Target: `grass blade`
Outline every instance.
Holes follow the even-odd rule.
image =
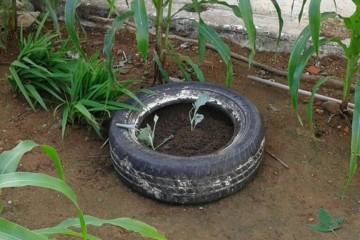
[[[45,4],[46,10],[49,12],[50,16],[52,19],[54,27],[57,31],[59,30],[59,26],[57,17],[55,9],[56,7],[57,6],[53,6],[52,2],[49,0],[43,0],[43,1]]]
[[[138,45],[138,47],[145,61],[147,60],[148,42],[149,38],[148,33],[148,23],[146,9],[144,0],[133,0],[131,3],[131,8],[134,13],[134,20],[137,27],[136,34],[136,38]]]
[[[300,23],[303,13],[304,8],[307,1],[308,0],[303,0],[299,15],[298,14],[298,19],[299,23]],[[293,0],[293,4],[294,4],[294,1],[296,0]],[[292,10],[293,10],[293,5],[292,6]],[[290,11],[292,12],[294,11]]]
[[[25,98],[32,109],[35,110],[35,108],[28,94],[17,73],[13,66],[10,66],[9,69],[10,73],[12,74],[13,78],[16,83],[17,86]]]
[[[44,102],[42,98],[38,92],[33,85],[25,85],[25,87],[29,92],[32,97],[46,110],[47,110],[46,104]]]
[[[68,122],[69,112],[69,107],[67,106],[65,106],[63,111],[62,122],[62,139],[64,139],[65,132],[66,128],[67,120]]]
[[[0,218],[0,239],[5,240],[17,240],[21,239],[32,240],[47,240],[47,238],[45,238],[40,235],[39,235],[32,231],[14,223],[2,218]]]
[[[320,25],[321,15],[320,8],[321,0],[311,0],[309,7],[309,22],[310,28],[313,44],[315,48],[316,55],[318,56],[319,52],[319,43]]]

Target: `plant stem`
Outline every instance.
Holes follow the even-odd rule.
[[[346,74],[344,82],[343,93],[343,99],[341,105],[341,111],[343,111],[347,108],[349,97],[350,91],[350,87],[352,82],[352,78],[354,71],[354,66],[357,59],[355,58],[357,57],[353,57],[349,59],[348,58],[347,63]]]
[[[16,0],[12,0],[11,9],[11,17],[9,18],[10,24],[9,23],[12,36],[15,36],[15,34],[17,27],[17,15]]]
[[[163,49],[162,40],[163,14],[163,0],[159,0],[157,5],[156,12],[156,23],[155,21],[156,29],[156,45],[155,49],[156,53],[159,57],[161,64],[163,63]],[[154,67],[154,83],[158,83],[162,84],[163,82],[162,76],[158,65],[155,62]]]
[[[171,21],[171,17],[172,5],[172,0],[169,0],[168,5],[168,10],[166,22],[166,26],[165,39],[164,47],[166,50],[168,43],[169,29]]]

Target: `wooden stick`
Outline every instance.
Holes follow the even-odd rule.
[[[265,150],[266,153],[276,160],[281,164],[287,169],[289,169],[289,167],[286,163],[281,160],[276,156],[272,153],[267,150]]]

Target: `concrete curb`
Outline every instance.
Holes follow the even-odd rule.
[[[283,12],[284,25],[279,45],[277,47],[278,27],[278,20],[275,10],[264,13],[258,10],[254,14],[254,20],[257,31],[256,45],[257,51],[290,52],[293,44],[300,32],[308,23],[306,18],[299,23],[296,18],[290,18],[288,12]],[[218,32],[221,37],[231,40],[234,43],[243,47],[249,47],[249,43],[243,21],[235,16],[232,11],[222,6],[217,6],[209,5],[206,11],[202,12],[201,16],[206,23]],[[90,16],[108,17],[109,9],[106,0],[83,0],[77,12],[82,20],[90,21]],[[191,20],[198,19],[197,14],[183,11],[177,16],[183,20],[173,21],[171,28],[172,33],[182,36],[193,38],[197,38],[196,28]],[[320,50],[320,55],[343,55],[342,49],[333,43],[323,46]],[[190,2],[187,0],[177,0],[173,5],[173,13]],[[146,1],[149,18],[153,19],[155,15],[155,10],[150,1]],[[119,12],[123,12],[129,9],[124,1],[118,1],[116,6]],[[63,16],[63,11],[66,0],[60,0],[58,10],[59,16]],[[227,0],[230,4],[233,0]],[[270,2],[270,0],[260,0],[263,1]]]

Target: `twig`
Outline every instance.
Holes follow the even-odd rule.
[[[276,156],[267,150],[265,150],[266,153],[276,160],[281,164],[287,169],[289,169],[289,167],[286,163],[281,160]]]
[[[288,72],[286,71],[280,70],[270,66],[254,61],[252,61],[252,66],[259,68],[278,75],[281,76],[287,77],[288,76]],[[198,40],[194,39],[181,37],[177,35],[169,35],[168,38],[170,39],[177,40],[185,42],[189,42],[197,44]],[[110,23],[114,20],[110,18],[106,18],[95,16],[90,16],[89,19],[96,22],[100,22],[104,24],[106,24]],[[316,82],[321,78],[315,76],[303,74],[300,79],[307,81]],[[325,83],[330,84],[336,87],[342,88],[343,87],[343,83],[344,82],[333,79],[328,79]],[[245,57],[235,53],[231,51],[231,57],[246,63],[249,63],[248,58]],[[136,28],[137,28],[135,24],[127,21],[123,23],[132,30],[136,30]],[[206,43],[206,47],[214,51],[217,51],[215,47],[208,43]],[[154,31],[149,30],[149,34],[154,35],[156,35]],[[355,85],[351,83],[351,89],[353,90],[355,89]]]
[[[102,150],[107,144],[109,140],[109,138],[107,138],[101,147]]]

